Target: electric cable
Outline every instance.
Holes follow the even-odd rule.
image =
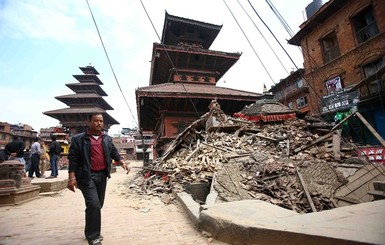
[[[245,13],[249,18],[250,19],[254,26],[262,37],[267,45],[268,45],[271,51],[272,51],[276,58],[279,62],[283,68],[286,72],[288,74],[290,74],[285,67],[280,59],[277,54],[272,47],[258,27],[251,17],[247,12],[243,6],[240,2],[241,1],[237,0],[238,3],[241,7]]]
[[[275,84],[274,80],[259,56],[254,48],[246,34],[243,29],[240,25],[237,19],[234,15],[233,13],[227,4],[225,0],[223,0],[224,3],[234,19],[240,29],[245,37],[247,41],[252,49],[254,53],[257,57],[263,67],[265,71],[268,75],[273,83],[274,84]]]
[[[125,102],[127,107],[128,107],[130,113],[133,118],[134,122],[136,123],[137,127],[139,127],[138,123],[135,118],[124,94],[121,88],[120,84],[116,75],[110,59],[106,48],[105,46],[101,35],[95,19],[91,8],[89,4],[88,0],[86,0],[86,1],[95,26],[100,40],[103,47],[104,52],[108,61],[110,67],[116,82]]]

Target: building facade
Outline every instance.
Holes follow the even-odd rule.
[[[273,86],[269,91],[274,95],[274,99],[280,103],[287,106],[291,109],[296,110],[297,114],[304,115],[310,114],[310,105],[309,107],[311,97],[309,95],[309,87],[304,79],[304,69],[301,68],[296,71],[292,72],[289,76],[285,78],[280,80],[280,82]]]
[[[11,129],[11,125],[8,123],[4,122],[0,122],[0,149],[3,149],[7,143],[11,141],[12,140]]]
[[[118,150],[120,154],[124,160],[134,160],[136,159],[135,152],[135,140],[134,136],[130,135],[125,135],[121,136],[117,136],[113,137],[113,142],[115,146]]]
[[[289,40],[290,44],[301,46],[304,59],[304,81],[309,88],[309,96],[308,101],[310,114],[318,114],[331,121],[336,114],[356,108],[384,139],[385,135],[385,81],[383,68],[385,64],[385,4],[383,0],[330,0],[316,11],[300,26],[300,30],[294,37]],[[353,137],[360,138],[363,144],[375,144],[374,138],[362,131],[359,123],[351,120],[351,132],[357,134]],[[365,79],[375,74],[377,76],[369,81]]]
[[[24,142],[25,146],[25,149],[30,149],[30,148],[38,134],[38,132],[33,129],[30,125],[26,124],[18,123],[20,124],[10,124],[6,122],[0,122],[0,148],[5,147],[5,145],[9,142],[13,140],[13,137],[17,136],[21,138]]]

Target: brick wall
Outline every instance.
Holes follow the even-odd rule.
[[[385,56],[385,0],[351,0],[343,8],[336,12],[327,20],[319,25],[300,42],[303,50],[305,74],[305,79],[310,87],[310,106],[312,113],[319,113],[320,96],[326,96],[327,92],[324,81],[340,75],[344,89],[347,86],[360,82],[363,78],[361,66],[374,60]],[[375,37],[362,43],[357,44],[354,27],[350,18],[354,16],[372,3],[374,14],[379,32]],[[340,52],[340,56],[330,62],[324,63],[322,48],[320,40],[333,31],[336,33]]]

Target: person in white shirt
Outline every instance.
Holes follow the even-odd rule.
[[[40,139],[35,137],[34,142],[31,147],[31,165],[29,169],[28,176],[29,178],[33,178],[34,172],[36,176],[38,178],[42,177],[41,176],[39,166],[41,150]]]

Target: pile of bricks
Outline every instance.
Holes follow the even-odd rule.
[[[322,133],[316,133],[315,129],[330,127],[330,125],[325,125],[314,119],[308,120],[292,119],[277,123],[257,124],[244,120],[228,116],[223,113],[217,104],[213,103],[210,111],[188,127],[172,142],[162,158],[144,172],[148,178],[137,179],[133,189],[149,194],[160,195],[172,190],[177,192],[186,191],[186,187],[193,183],[209,183],[218,193],[217,202],[225,202],[238,200],[253,199],[263,200],[282,207],[304,213],[330,209],[336,207],[333,197],[335,190],[347,181],[336,168],[340,162],[350,155],[346,153],[339,162],[333,160],[333,152],[328,151],[329,138],[303,151],[295,152],[294,149],[310,143],[319,138]]]

